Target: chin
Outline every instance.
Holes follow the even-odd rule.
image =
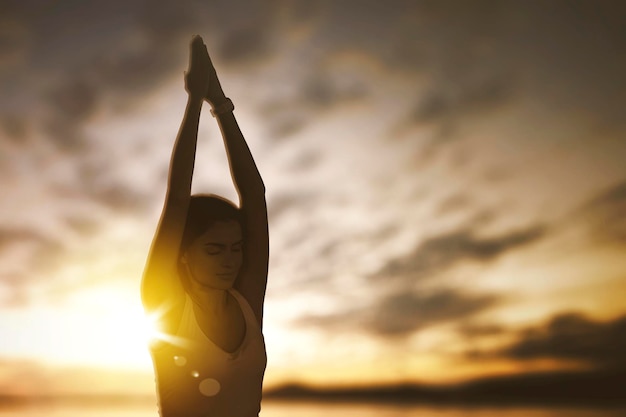
[[[205,282],[198,282],[199,286],[204,289],[219,290],[227,290],[232,288],[234,284],[234,280],[213,280],[215,281]]]

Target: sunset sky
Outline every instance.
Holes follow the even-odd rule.
[[[291,381],[322,385],[389,383],[401,381],[445,382],[530,371],[624,366],[626,346],[626,255],[626,6],[620,1],[262,1],[4,1],[0,8],[0,393],[154,392],[152,369],[146,343],[149,325],[143,317],[139,296],[141,272],[164,199],[169,157],[186,102],[183,79],[191,36],[202,35],[265,182],[269,212],[271,253],[264,330],[268,352],[267,387]],[[206,106],[202,115],[193,192],[212,192],[236,200],[219,131]]]

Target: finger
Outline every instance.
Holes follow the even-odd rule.
[[[194,43],[195,37],[190,44],[189,57],[189,64],[190,68],[193,67],[193,66],[197,59],[196,56],[197,55],[195,52],[196,47],[194,46],[195,42]]]
[[[193,67],[193,65],[205,63],[207,61],[208,53],[206,49],[206,45],[203,42],[200,36],[196,35],[192,40],[190,47],[190,63]]]

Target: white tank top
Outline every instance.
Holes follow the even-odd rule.
[[[257,417],[260,409],[262,381],[266,365],[266,353],[263,335],[251,307],[242,295],[233,289],[229,291],[238,302],[245,319],[246,329],[244,339],[239,348],[230,354],[216,345],[203,333],[196,320],[191,299],[187,294],[181,321],[175,339],[180,342],[169,343],[151,350],[156,376],[161,417]]]

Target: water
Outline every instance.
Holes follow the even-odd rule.
[[[260,417],[416,417],[598,417],[626,417],[626,409],[582,409],[562,407],[558,408],[514,408],[482,407],[478,408],[450,407],[438,407],[418,405],[408,406],[338,403],[325,404],[321,403],[278,401],[263,402],[263,408]],[[0,408],[0,417],[145,417],[158,417],[154,406],[143,404],[97,406],[93,405],[63,404],[44,404]]]
[[[481,407],[477,408],[412,405],[399,406],[395,405],[367,404],[336,403],[295,402],[283,401],[268,401],[263,403],[263,410],[260,417],[406,417],[590,417],[626,417],[626,409],[578,409],[573,407],[545,408]],[[0,408],[0,417],[39,417],[43,416],[56,417],[158,417],[153,405],[144,404],[116,405],[86,405],[57,403],[45,405],[24,405]]]

